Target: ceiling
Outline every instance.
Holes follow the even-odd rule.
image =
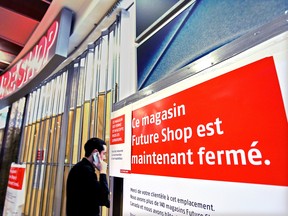
[[[21,51],[44,16],[50,5],[53,0],[1,0],[0,3],[0,61],[0,74],[4,72],[9,66]]]

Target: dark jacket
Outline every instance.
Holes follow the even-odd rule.
[[[66,208],[67,216],[99,216],[99,207],[102,206],[110,207],[109,195],[109,191],[108,187],[106,174],[100,174],[100,181],[98,181],[93,165],[85,158],[84,158],[79,162],[70,170],[67,181],[67,203]]]

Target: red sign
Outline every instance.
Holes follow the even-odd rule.
[[[18,190],[21,190],[23,185],[25,170],[25,168],[17,167],[11,167],[9,175],[8,187]]]
[[[125,141],[125,115],[121,115],[123,116],[120,116],[111,120],[111,136],[110,143],[111,145],[116,144],[124,143]]]
[[[58,34],[59,26],[58,21],[54,21],[48,30],[46,34],[40,40],[36,46],[30,52],[8,71],[1,76],[0,77],[0,99],[4,98],[20,88],[36,76],[41,70],[46,63],[50,60],[51,56],[54,51],[52,48],[55,44],[56,39]]]
[[[38,148],[37,153],[36,160],[39,161],[43,161],[44,159],[44,150],[42,149],[43,150],[39,149]]]
[[[201,179],[288,186],[288,126],[283,102],[273,58],[269,57],[245,66],[190,88],[136,110],[132,114],[132,144],[131,173]]]

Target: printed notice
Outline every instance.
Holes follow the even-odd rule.
[[[125,115],[121,115],[123,116],[120,116],[111,120],[111,138],[110,143],[111,145],[115,144],[124,143],[125,139]]]
[[[172,196],[168,194],[159,193],[156,191],[148,191],[135,188],[130,188],[130,203],[131,207],[137,208],[142,210],[145,212],[153,213],[155,215],[167,216],[182,215],[201,215],[210,216],[211,212],[215,212],[215,206],[212,204],[203,203],[195,200],[191,200],[188,198],[181,197],[181,195],[177,196]],[[202,213],[204,209],[206,213]],[[194,209],[202,210],[197,212],[198,211]]]
[[[131,169],[131,118],[132,108],[128,106],[119,111],[113,112],[111,116],[110,138],[109,157],[109,171],[111,176],[116,176],[121,177],[125,174],[130,173]]]
[[[180,178],[176,178],[160,176],[142,175],[132,174],[125,178],[123,195],[124,195],[123,215],[146,216],[224,216],[229,215],[234,216],[246,215],[257,216],[262,215],[287,216],[287,206],[283,203],[287,203],[287,198],[288,188],[274,186],[251,184],[232,182],[228,183],[223,181],[206,181],[194,179]]]

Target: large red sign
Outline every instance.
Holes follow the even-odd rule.
[[[225,74],[133,111],[132,116],[132,173],[146,174],[177,177],[227,181],[277,185],[288,186],[288,125],[273,57],[268,57]]]

